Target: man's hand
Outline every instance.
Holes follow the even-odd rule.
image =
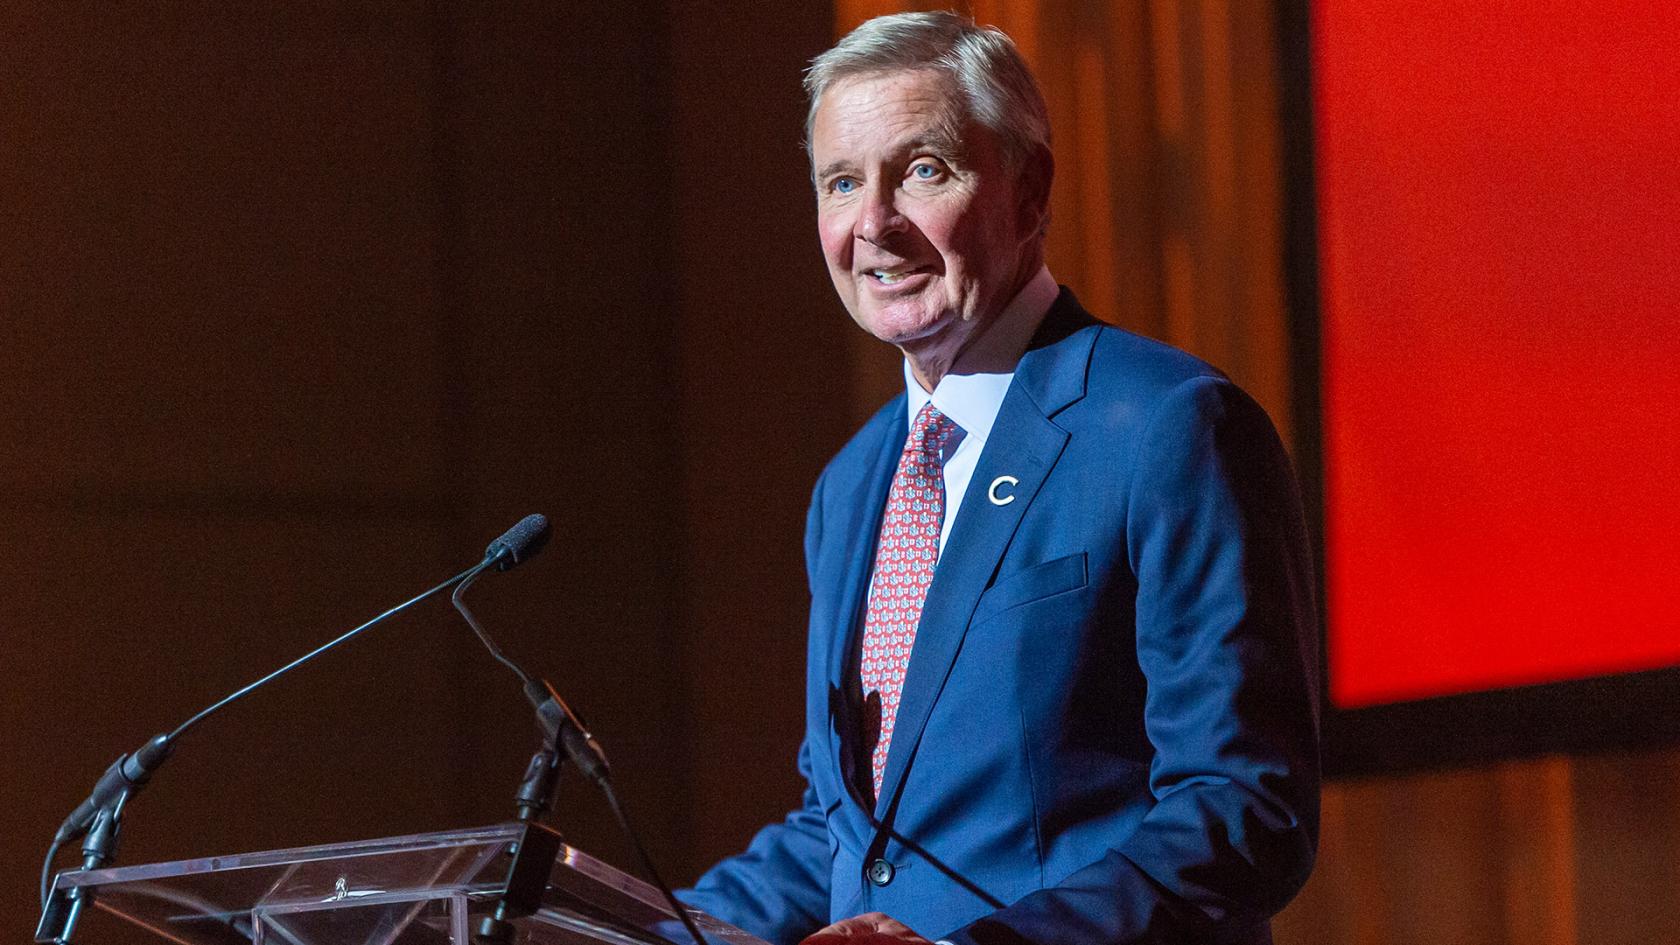
[[[882,913],[873,912],[842,920],[814,933],[802,941],[799,945],[932,945],[929,941],[902,923]]]

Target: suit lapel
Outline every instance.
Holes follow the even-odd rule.
[[[1093,322],[1064,289],[1019,365],[969,485],[928,592],[906,676],[876,812],[876,821],[883,824],[933,707],[958,653],[980,595],[989,585],[1021,519],[1051,473],[1066,444],[1069,434],[1049,419],[1082,396],[1095,333],[1073,334]],[[998,504],[989,497],[995,480],[1008,476],[1018,481],[998,485],[998,499],[1013,495],[1013,500]]]

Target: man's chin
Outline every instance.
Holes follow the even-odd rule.
[[[874,337],[884,342],[897,346],[913,345],[939,334],[945,320],[941,311],[935,311],[924,305],[896,305],[888,307],[866,309],[855,316],[858,323]]]

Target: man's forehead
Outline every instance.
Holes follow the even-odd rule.
[[[947,78],[931,70],[863,74],[839,80],[824,92],[813,125],[813,156],[823,163],[818,153],[884,150],[892,151],[925,146],[958,147],[966,137],[962,98]]]

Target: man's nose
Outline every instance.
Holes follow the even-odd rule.
[[[860,211],[855,232],[857,237],[873,244],[879,244],[885,239],[904,230],[907,226],[907,221],[896,205],[896,192],[893,188],[877,185],[867,188]]]

